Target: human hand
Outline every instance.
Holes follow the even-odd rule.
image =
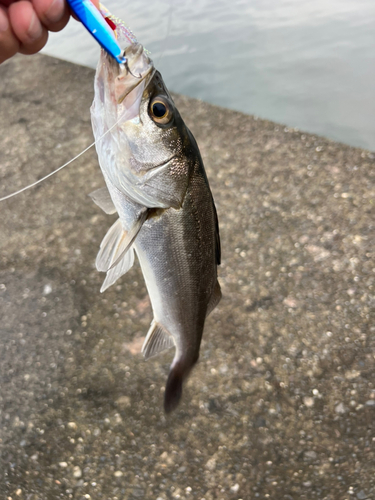
[[[41,50],[45,45],[48,39],[48,31],[56,32],[62,30],[68,22],[71,12],[65,0],[0,0],[0,63],[13,56],[18,52],[25,54],[33,54]],[[91,0],[98,8],[100,0]]]

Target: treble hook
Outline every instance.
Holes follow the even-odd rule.
[[[130,73],[134,78],[141,79],[142,77],[142,75],[140,73],[139,76],[134,75],[131,71],[128,64],[128,59],[124,56],[125,52],[125,49],[123,52],[122,59],[123,59],[122,63],[127,73]]]

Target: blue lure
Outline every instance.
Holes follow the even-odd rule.
[[[115,38],[113,31],[103,17],[100,11],[88,0],[67,0],[69,5],[73,12],[91,34],[104,49],[120,64],[126,63],[126,58],[123,57],[121,49]]]

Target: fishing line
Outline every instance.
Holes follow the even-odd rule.
[[[167,32],[162,43],[162,49],[160,54],[154,66],[159,65],[163,57],[167,47],[166,43],[170,35],[172,24],[172,17],[174,10],[173,0],[169,0],[169,7],[167,23]]]
[[[4,201],[13,197],[41,183],[61,170],[69,165],[85,153],[101,140],[121,121],[122,117],[120,117],[104,134],[81,152],[73,158],[55,170],[38,180],[32,183],[17,191],[5,196],[0,198],[0,202]],[[173,0],[170,0],[169,4],[169,8],[167,26],[167,32],[165,37],[163,41],[162,51],[158,59],[157,64],[159,64],[161,60],[164,55],[166,48],[166,43],[169,37],[171,29],[172,23],[172,17],[174,9]],[[152,80],[149,78],[146,84],[145,90]],[[128,71],[133,75],[127,67]]]
[[[96,141],[93,143],[75,157],[66,163],[37,181],[19,190],[1,198],[0,197],[0,202],[6,200],[23,192],[30,188],[31,188],[42,182],[53,175],[67,166],[78,158],[82,155],[94,145],[95,145]],[[103,136],[104,137],[105,133]],[[98,139],[99,140],[102,138]]]
[[[85,153],[96,144],[100,141],[115,127],[123,120],[124,115],[122,114],[118,119],[102,136],[95,140],[92,144],[87,147],[77,155],[66,163],[58,168],[37,181],[36,181],[17,191],[5,196],[0,198],[0,202],[11,198],[37,185],[55,174],[61,170],[69,165]],[[153,76],[155,72],[154,68],[146,83],[145,90],[151,82]]]
[[[33,187],[47,179],[67,166],[84,154],[98,142],[104,138],[117,124],[121,121],[122,117],[120,117],[115,124],[110,127],[101,137],[96,140],[77,155],[66,163],[37,181],[36,181],[29,185],[17,191],[5,196],[0,198],[0,202],[6,200],[23,192]]]

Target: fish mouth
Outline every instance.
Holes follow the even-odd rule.
[[[133,43],[125,49],[123,54],[127,62],[118,65],[119,69],[119,74],[115,80],[115,97],[118,104],[121,104],[128,95],[137,87],[146,80],[150,81],[155,71],[153,63],[149,56],[145,52],[144,47],[139,43]]]

